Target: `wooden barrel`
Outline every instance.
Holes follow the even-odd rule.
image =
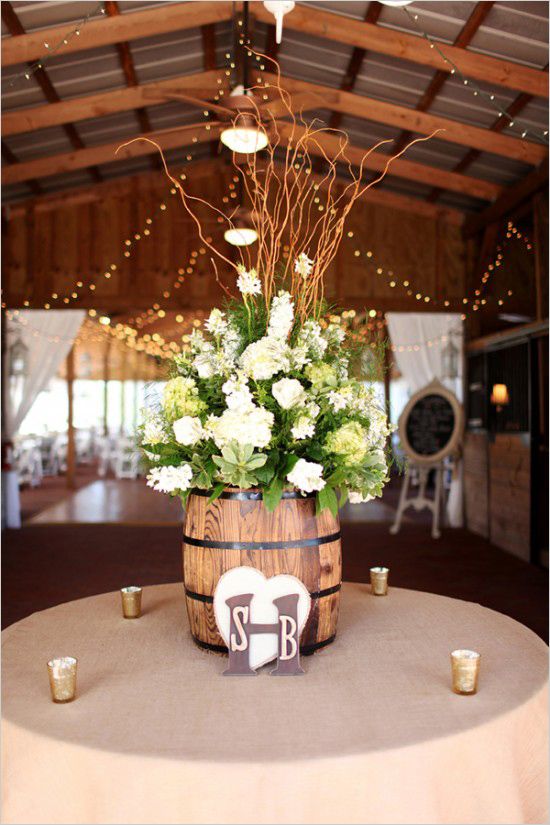
[[[270,513],[264,508],[261,491],[226,490],[215,502],[208,504],[209,493],[195,490],[188,498],[183,541],[183,570],[187,609],[192,637],[199,646],[218,652],[228,651],[217,629],[213,608],[213,596],[218,580],[226,571],[239,566],[252,566],[268,577],[283,573],[298,577],[309,590],[312,600],[310,615],[301,637],[301,652],[306,655],[334,641],[338,616],[341,584],[341,546],[339,520],[327,510],[315,516],[315,496],[304,497],[294,492],[287,492],[274,512]]]

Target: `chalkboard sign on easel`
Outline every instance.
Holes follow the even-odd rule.
[[[463,422],[463,410],[455,395],[436,380],[410,398],[399,420],[399,435],[404,452],[417,464],[436,463],[455,452],[461,439]]]
[[[398,507],[395,520],[389,531],[394,534],[399,531],[404,511],[411,506],[418,511],[427,507],[433,513],[432,534],[434,538],[440,538],[439,521],[444,499],[443,480],[443,460],[459,452],[463,426],[463,409],[455,395],[444,387],[439,381],[436,380],[411,397],[399,419],[399,435],[402,448],[408,459]],[[419,485],[416,496],[409,498],[408,493],[412,470],[418,475]],[[426,490],[430,470],[435,470],[435,493],[433,498],[427,497]]]

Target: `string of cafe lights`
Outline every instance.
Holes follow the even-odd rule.
[[[504,252],[508,241],[513,238],[521,239],[530,253],[533,249],[533,244],[529,237],[515,226],[511,220],[507,225],[506,239],[503,243],[497,246],[496,254],[493,260],[485,269],[478,288],[474,290],[473,297],[464,296],[460,298],[442,300],[421,291],[415,290],[414,285],[410,279],[403,279],[394,274],[393,270],[381,266],[375,259],[371,250],[362,253],[360,249],[354,249],[354,257],[365,256],[376,269],[376,274],[388,278],[390,288],[402,287],[410,298],[414,296],[415,300],[436,306],[441,304],[447,309],[458,303],[461,307],[465,317],[465,309],[469,304],[474,312],[489,303],[490,297],[483,297],[484,291],[491,276],[502,264],[504,260]],[[506,298],[512,297],[513,291],[508,289],[505,294],[494,299],[499,306],[503,305]],[[353,237],[353,231],[347,233],[349,239]]]
[[[4,89],[12,88],[16,83],[22,79],[30,81],[36,72],[46,67],[51,59],[63,50],[64,46],[68,45],[73,38],[79,37],[82,31],[90,19],[98,15],[106,15],[103,1],[96,6],[75,25],[72,29],[67,31],[57,43],[51,44],[45,41],[44,46],[45,52],[41,57],[34,61],[29,63],[25,69],[12,76],[9,81],[3,83]]]
[[[526,139],[531,136],[548,146],[548,129],[539,132],[520,123],[506,111],[507,105],[498,101],[495,94],[486,92],[474,81],[465,77],[459,68],[442,50],[437,40],[425,31],[418,22],[419,15],[403,5],[403,10],[416,30],[429,44],[430,48],[436,50],[443,61],[451,67],[450,74],[459,78],[463,85],[471,90],[474,97],[481,98],[502,118],[506,119],[508,127],[516,130],[522,139]]]

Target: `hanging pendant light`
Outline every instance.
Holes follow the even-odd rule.
[[[221,142],[233,152],[244,154],[254,153],[263,150],[268,144],[268,138],[264,129],[258,128],[258,118],[255,113],[254,103],[249,99],[251,95],[245,93],[243,85],[238,85],[232,91],[228,99],[228,107],[236,109],[236,114],[230,126],[222,131],[220,138]]]
[[[263,4],[267,11],[271,12],[274,15],[276,23],[276,43],[280,45],[282,38],[282,28],[284,15],[293,10],[295,3],[293,0],[264,0]]]
[[[231,219],[232,226],[224,232],[224,239],[230,244],[237,247],[248,246],[255,242],[258,238],[258,233],[253,227],[251,214],[249,210],[240,207],[236,212]]]

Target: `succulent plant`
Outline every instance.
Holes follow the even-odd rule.
[[[258,479],[254,471],[264,466],[267,460],[267,455],[260,453],[254,453],[254,446],[232,442],[223,448],[221,456],[215,455],[211,457],[219,469],[219,475],[224,483],[243,489],[249,488],[258,484]]]

